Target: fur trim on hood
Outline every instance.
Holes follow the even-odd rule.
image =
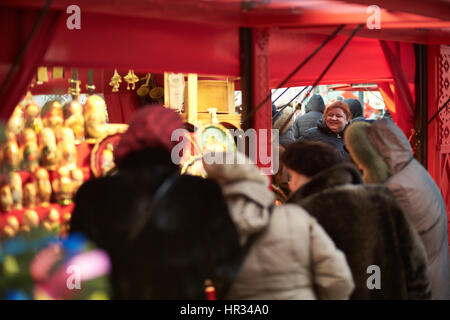
[[[203,157],[203,165],[207,173],[209,178],[216,180],[219,184],[224,185],[232,182],[245,181],[250,181],[255,182],[269,186],[269,179],[261,173],[257,166],[248,158],[242,153],[230,151],[232,152],[208,152]]]
[[[363,169],[363,180],[367,183],[383,183],[389,176],[389,169],[387,164],[383,158],[370,141],[368,136],[371,125],[365,122],[355,122],[347,128],[344,134],[345,145],[354,161]]]
[[[285,127],[281,133],[280,131],[280,136],[286,132],[293,124],[294,120],[294,116],[291,117],[292,111],[293,113],[292,108],[288,107],[286,107],[274,122],[273,125],[273,129],[277,129],[280,130],[283,125],[287,120],[290,117],[288,124]]]

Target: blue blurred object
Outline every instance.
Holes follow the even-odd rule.
[[[30,298],[24,291],[20,290],[10,289],[8,289],[4,291],[4,294],[2,298],[4,300],[30,300]]]
[[[74,254],[76,254],[82,251],[86,248],[87,244],[87,238],[81,233],[73,233],[66,239],[62,240],[62,244],[64,249],[67,253],[70,256]]]

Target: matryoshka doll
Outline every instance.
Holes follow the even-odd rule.
[[[19,147],[17,143],[16,135],[10,130],[5,131],[6,141],[5,145],[2,150],[3,152],[3,164],[7,170],[17,170],[20,168],[21,158]]]
[[[33,130],[36,134],[37,133],[42,129],[42,121],[40,118],[40,108],[36,103],[32,102],[29,102],[24,108],[24,128],[28,128]]]
[[[44,207],[48,207],[50,204],[52,193],[52,189],[51,184],[49,178],[49,174],[47,170],[44,168],[40,167],[39,166],[34,173],[34,179],[36,183],[37,187],[37,199],[39,203],[40,206]]]
[[[26,209],[24,212],[23,216],[22,221],[21,231],[29,232],[32,227],[38,227],[39,225],[39,216],[35,210],[31,209]]]
[[[79,168],[74,168],[71,173],[72,177],[73,187],[73,193],[75,194],[84,181],[84,176],[83,171]]]
[[[47,216],[43,219],[43,223],[42,224],[46,229],[50,231],[56,228],[60,225],[60,215],[59,211],[55,208],[51,208]]]
[[[74,186],[70,174],[70,169],[64,166],[57,169],[57,177],[53,181],[52,186],[56,197],[56,201],[61,205],[68,205],[72,203],[73,194]]]
[[[22,198],[23,194],[22,189],[22,179],[19,173],[15,172],[10,172],[9,175],[9,184],[11,192],[12,198],[13,203],[12,206],[14,209],[22,209]]]
[[[12,209],[13,205],[13,199],[11,189],[9,185],[5,185],[0,188],[0,196],[2,211],[4,212],[8,212]]]
[[[64,105],[63,111],[64,115],[64,126],[71,128],[74,134],[75,140],[75,144],[79,144],[84,139],[85,133],[85,122],[83,114],[83,107],[78,101],[74,100]]]
[[[84,107],[84,114],[86,134],[86,138],[97,139],[103,137],[106,133],[106,105],[104,100],[100,96],[96,95],[92,95],[88,97],[88,98]]]
[[[76,168],[77,156],[77,150],[75,144],[75,140],[73,130],[64,126],[61,130],[61,139],[58,144],[58,152],[60,161],[60,165],[67,167],[71,170]]]
[[[40,162],[42,166],[48,170],[54,170],[58,163],[58,155],[57,150],[56,139],[53,130],[49,128],[45,128],[41,131],[40,138],[40,157],[41,161]]]
[[[22,134],[23,139],[22,154],[22,167],[24,170],[32,172],[39,166],[39,148],[37,142],[37,138],[34,130],[29,128],[25,128]]]
[[[15,108],[12,114],[7,123],[7,125],[6,130],[11,132],[15,135],[17,135],[23,130],[24,126],[23,115],[22,107],[19,103]]]
[[[53,131],[57,140],[61,139],[60,138],[60,130],[62,126],[64,121],[63,114],[63,109],[61,104],[58,100],[54,100],[46,103],[41,111],[41,115],[42,121],[44,128],[51,128]]]
[[[23,207],[31,209],[35,208],[36,204],[37,192],[35,183],[29,182],[30,183],[26,183],[23,189]]]

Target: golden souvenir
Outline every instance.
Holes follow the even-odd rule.
[[[76,193],[80,186],[83,184],[84,180],[84,175],[82,170],[78,168],[75,168],[71,173],[72,177],[73,187],[73,192]]]
[[[7,237],[13,237],[19,230],[20,226],[19,222],[17,218],[13,216],[9,216],[6,220],[5,225],[3,228],[3,234]]]
[[[9,185],[4,185],[6,186],[1,187],[0,192],[0,197],[2,209],[3,212],[8,212],[12,209],[13,203],[13,199],[11,189]]]
[[[125,77],[124,75],[124,79],[127,83],[127,90],[130,90],[130,84],[132,90],[135,90],[135,85],[139,80],[139,79],[136,75],[133,70],[129,70],[128,74]]]
[[[113,87],[112,92],[118,92],[119,90],[120,83],[122,82],[121,77],[118,73],[116,68],[114,71],[114,74],[109,83],[109,85]]]
[[[39,67],[38,66],[37,75],[37,79],[36,84],[40,85],[44,83],[44,82],[48,82],[48,74],[47,67],[43,66]]]
[[[105,133],[106,115],[106,104],[104,100],[100,96],[96,95],[92,95],[88,97],[86,102],[84,112],[86,132],[86,138],[98,138],[102,137]]]
[[[15,137],[14,135],[14,139],[11,139],[11,141],[8,137],[7,140],[3,149],[3,163],[7,170],[17,170],[20,168],[21,158],[19,147],[16,141]]]
[[[75,140],[73,130],[64,126],[61,130],[61,139],[58,145],[58,153],[60,161],[60,165],[68,167],[69,169],[73,169],[76,167],[77,155],[77,150],[75,144]]]
[[[22,231],[29,232],[32,227],[34,227],[34,228],[39,226],[39,216],[36,211],[35,211],[31,209],[26,209],[23,216],[23,224],[21,228]]]
[[[44,128],[51,128],[55,130],[63,125],[64,120],[63,117],[63,110],[62,106],[60,102],[56,100],[54,100],[46,103],[43,107],[41,111],[41,115],[43,123]]]
[[[23,189],[23,206],[26,208],[34,208],[36,205],[37,192],[35,183],[26,183]]]
[[[58,158],[56,140],[55,135],[52,129],[48,128],[44,128],[41,132],[40,137],[40,145],[41,143],[40,153],[41,165],[48,170],[54,170],[58,163]]]
[[[44,220],[43,225],[46,229],[50,231],[56,228],[59,224],[60,218],[60,214],[57,209],[53,208],[52,208],[45,219]]]
[[[7,123],[6,130],[7,130],[17,135],[23,130],[24,124],[22,107],[19,103],[15,108],[12,114]]]
[[[52,70],[52,78],[55,79],[60,79],[64,78],[64,69],[63,67],[59,67],[55,66]]]
[[[55,194],[56,200],[60,205],[67,205],[71,204],[74,192],[74,185],[71,178],[70,173],[70,169],[67,167],[60,167],[57,172],[58,172],[58,178],[54,179],[52,187]]]
[[[39,165],[39,160],[40,158],[36,135],[34,130],[29,128],[25,128],[23,134],[23,138],[24,144],[21,152],[23,161],[22,162],[22,169],[29,171],[34,171]]]
[[[88,143],[96,143],[100,139],[110,134],[113,134],[119,132],[121,133],[126,131],[129,125],[123,124],[106,124],[106,105],[104,100],[100,96],[96,95],[92,95],[88,97],[85,106],[84,111],[86,134],[86,138]]]
[[[136,92],[138,96],[143,97],[147,96],[148,95],[150,90],[149,87],[149,83],[151,75],[152,74],[148,73],[147,72],[145,80],[146,78],[145,84],[142,84],[141,87],[138,88]]]
[[[83,112],[83,107],[78,101],[74,100],[64,106],[64,125],[72,129],[74,133],[75,139],[76,144],[80,143],[84,139],[85,131],[85,126]]]
[[[49,175],[46,169],[44,168],[39,168],[35,171],[34,176],[34,178],[36,182],[37,186],[37,197],[40,205],[44,207],[47,207],[50,203],[52,193],[52,189],[51,184],[49,179]]]
[[[37,104],[32,101],[31,102],[27,104],[24,108],[24,128],[28,128],[33,129],[35,133],[39,133],[42,127],[42,122],[39,116],[40,114],[40,108]]]
[[[22,180],[20,174],[16,172],[10,172],[9,175],[9,184],[11,191],[13,202],[13,208],[18,209],[22,209],[22,198],[23,194],[22,189]]]

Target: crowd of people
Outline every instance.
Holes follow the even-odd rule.
[[[360,101],[337,101],[326,107],[321,95],[313,95],[306,107],[307,113],[294,119],[289,109],[273,110],[274,128],[282,129],[280,153],[282,166],[279,173],[272,181],[288,193],[284,203],[275,205],[276,196],[270,188],[271,181],[241,153],[213,154],[219,158],[235,160],[224,164],[203,162],[208,179],[180,174],[180,168],[171,161],[171,150],[178,141],[170,141],[173,130],[183,128],[183,122],[175,112],[162,106],[145,107],[136,112],[127,131],[114,152],[117,168],[107,176],[91,180],[82,185],[76,195],[70,232],[81,232],[109,254],[111,261],[111,282],[113,299],[206,299],[205,282],[212,283],[219,299],[449,299],[449,256],[446,209],[441,194],[429,174],[414,158],[408,140],[391,119],[365,122]]]

